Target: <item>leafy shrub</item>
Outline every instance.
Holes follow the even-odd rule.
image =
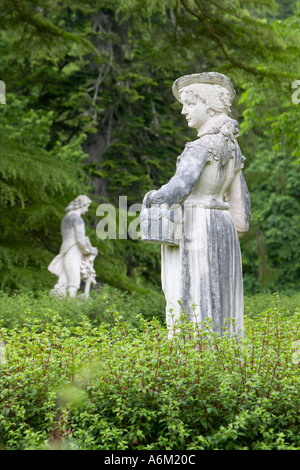
[[[79,298],[73,299],[69,298],[63,299],[54,296],[50,296],[48,291],[33,292],[26,290],[12,295],[0,290],[0,320],[5,328],[19,327],[31,319],[38,319],[45,321],[49,313],[54,312],[58,314],[63,325],[66,320],[76,326],[81,323],[83,314],[95,326],[102,322],[112,323],[112,312],[118,311],[128,323],[137,326],[136,315],[141,313],[144,318],[151,320],[154,316],[163,324],[165,324],[165,300],[162,291],[150,290],[135,291],[131,293],[126,292],[108,285],[103,286],[91,291],[89,300]],[[274,294],[265,294],[245,295],[245,313],[253,318],[270,307],[278,308],[281,313],[292,314],[300,307],[300,292],[291,296]]]
[[[259,293],[252,295],[245,295],[244,300],[246,313],[252,317],[266,310],[271,307],[279,309],[281,313],[292,314],[296,311],[297,308],[300,308],[300,293],[294,293],[293,295],[279,294],[275,293],[273,294]]]
[[[60,316],[62,323],[71,321],[73,325],[77,325],[81,323],[83,315],[87,317],[92,324],[97,325],[101,322],[112,322],[111,314],[116,310],[123,315],[124,319],[130,323],[135,323],[135,318],[137,314],[141,314],[146,318],[150,319],[156,315],[163,323],[165,316],[164,308],[165,302],[162,292],[148,291],[128,293],[104,284],[104,287],[90,291],[90,298],[87,300],[83,298],[67,298],[63,299],[54,296],[50,296],[48,291],[42,291],[35,293],[28,291],[11,295],[0,290],[0,300],[1,304],[0,317],[3,326],[9,328],[13,328],[21,326],[31,319],[38,319],[45,321],[49,313],[54,312]]]
[[[0,336],[0,442],[3,449],[124,449],[174,449],[299,449],[299,359],[297,350],[299,334],[299,309],[292,315],[283,315],[275,307],[253,318],[247,317],[245,338],[238,341],[226,333],[220,337],[211,332],[209,321],[193,329],[191,324],[182,323],[172,340],[157,318],[149,321],[140,316],[136,328],[123,321],[119,314],[112,316],[113,324],[103,323],[95,327],[86,317],[77,327],[50,312],[45,321],[31,319],[21,327],[13,329],[1,328]]]

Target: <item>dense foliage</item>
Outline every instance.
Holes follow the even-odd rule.
[[[241,148],[246,157],[245,175],[250,188],[252,207],[252,223],[250,232],[242,241],[245,286],[248,293],[264,290],[292,292],[299,290],[300,274],[298,233],[300,229],[299,202],[299,134],[297,124],[300,106],[292,102],[293,83],[299,79],[300,10],[296,1],[275,0],[226,2],[219,0],[131,0],[72,1],[2,0],[0,8],[1,31],[0,40],[2,52],[0,77],[6,84],[6,105],[1,105],[1,288],[12,291],[25,287],[35,290],[52,287],[56,279],[47,270],[47,265],[58,252],[60,244],[59,224],[69,201],[80,193],[88,193],[94,202],[87,220],[88,234],[100,251],[96,261],[97,280],[131,292],[137,288],[160,286],[159,250],[132,240],[98,240],[95,233],[97,203],[108,202],[118,205],[119,195],[127,196],[128,204],[141,203],[146,192],[166,182],[174,172],[176,159],[186,141],[195,137],[180,116],[180,107],[171,94],[171,84],[177,76],[198,71],[214,70],[226,73],[237,87],[237,97],[232,114],[241,124]]]
[[[300,4],[295,0],[232,0],[97,0],[2,0],[0,7],[1,80],[6,83],[6,104],[0,104],[1,137],[0,318],[0,449],[115,449],[123,450],[300,449],[299,433],[300,179],[300,98]],[[164,297],[160,287],[160,247],[129,239],[99,240],[96,235],[96,206],[104,201],[118,206],[120,196],[127,196],[128,204],[141,203],[145,193],[165,183],[174,173],[176,159],[186,141],[196,138],[180,115],[180,107],[171,94],[171,84],[179,75],[214,70],[230,76],[238,94],[231,115],[241,123],[240,146],[246,158],[245,175],[251,194],[252,216],[250,231],[241,239],[245,290],[245,339],[214,336],[208,322],[194,330],[183,322],[176,337],[169,339],[165,326]],[[61,241],[59,227],[68,202],[82,192],[94,200],[86,219],[87,234],[100,253],[96,259],[97,285],[89,300],[49,297],[48,293],[57,279],[46,270],[49,263],[58,252]],[[279,291],[280,297],[265,293]]]
[[[61,323],[65,326],[70,323],[77,326],[81,323],[83,314],[93,326],[98,326],[101,322],[112,323],[112,315],[115,310],[121,313],[125,320],[135,326],[135,316],[140,314],[146,319],[158,318],[163,324],[165,320],[165,300],[163,294],[158,291],[148,292],[135,290],[131,293],[114,288],[108,285],[104,285],[101,289],[91,291],[88,301],[83,297],[71,298],[62,299],[55,296],[49,296],[48,291],[41,291],[34,293],[30,291],[11,294],[0,292],[0,301],[1,305],[0,314],[0,320],[3,327],[11,329],[18,328],[29,321],[33,319],[45,322],[49,313],[54,312],[59,315]],[[297,296],[290,298],[291,310],[297,301]],[[289,299],[286,299],[289,305]]]
[[[60,323],[64,326],[69,325],[80,326],[82,319],[84,315],[92,326],[97,326],[102,322],[112,324],[113,315],[116,310],[130,325],[137,326],[136,317],[141,314],[144,319],[150,320],[155,317],[161,324],[165,326],[165,298],[161,290],[153,290],[148,292],[136,290],[131,293],[106,285],[98,289],[92,290],[88,301],[83,297],[62,299],[55,296],[49,296],[48,291],[40,291],[36,293],[29,291],[11,294],[0,291],[0,321],[2,326],[9,329],[20,328],[24,324],[35,320],[45,323],[49,314],[54,311],[60,318]],[[244,301],[246,315],[252,318],[269,308],[279,308],[281,313],[288,315],[294,313],[300,304],[300,294],[288,295],[259,294],[251,295],[246,295]]]
[[[44,317],[36,318],[27,311],[27,320],[13,329],[1,327],[0,332],[0,444],[2,449],[84,449],[147,450],[254,449],[300,449],[299,432],[299,309],[288,311],[283,304],[251,316],[247,316],[245,338],[238,341],[227,336],[226,329],[222,338],[212,333],[209,322],[193,329],[190,324],[182,323],[177,335],[170,340],[165,329],[157,319],[147,321],[141,315],[135,319],[136,327],[126,321],[113,309],[110,322],[95,326],[83,315],[76,325],[54,311],[48,311]]]

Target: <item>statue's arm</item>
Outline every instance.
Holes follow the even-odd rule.
[[[175,175],[163,186],[158,190],[152,192],[149,196],[149,202],[152,204],[161,204],[165,203],[171,206],[174,204],[182,204],[191,192],[195,184],[198,180],[208,160],[205,149],[198,146],[191,146],[186,147],[180,158]]]
[[[251,209],[250,198],[248,189],[242,170],[240,170],[236,175],[229,189],[227,196],[227,200],[230,206],[229,210],[234,222],[237,231],[239,236],[240,237],[249,230],[250,225]]]
[[[76,217],[74,220],[74,225],[75,237],[77,244],[84,255],[85,254],[90,254],[91,252],[91,247],[89,243],[87,243],[87,239],[85,233],[85,225],[83,219],[80,217]]]

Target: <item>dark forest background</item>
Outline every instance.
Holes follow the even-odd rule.
[[[61,247],[60,223],[68,203],[79,194],[88,194],[93,201],[86,219],[87,234],[100,253],[95,261],[97,281],[129,292],[160,289],[160,249],[136,240],[98,240],[95,228],[100,219],[96,215],[97,206],[107,201],[118,208],[119,196],[127,196],[128,204],[141,203],[146,192],[165,183],[174,173],[176,159],[186,142],[195,138],[193,130],[189,130],[171,91],[172,82],[181,75],[206,71],[217,71],[227,74],[236,87],[237,95],[231,114],[241,125],[240,145],[246,160],[244,173],[250,192],[252,208],[251,229],[241,240],[245,293],[250,294],[267,291],[289,294],[300,291],[300,106],[297,91],[300,87],[300,4],[295,1],[251,0],[104,0],[100,1],[56,0],[2,0],[0,8],[0,79],[6,83],[6,104],[0,104],[1,148],[1,289],[11,292],[27,289],[35,291],[52,288],[57,279],[46,268]]]

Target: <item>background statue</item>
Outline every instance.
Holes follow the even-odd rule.
[[[85,289],[85,296],[88,297],[91,282],[95,283],[95,278],[96,274],[93,267],[94,260],[98,252],[97,248],[92,247],[89,238],[85,236],[85,225],[81,215],[87,212],[92,201],[85,195],[80,195],[66,207],[67,213],[61,223],[61,233],[63,241],[59,253],[52,261],[48,267],[49,271],[58,276],[58,281],[50,293],[62,296],[70,295],[71,297],[75,297],[80,286],[81,279],[86,282]]]
[[[184,76],[176,80],[173,85],[173,95],[183,104],[182,113],[186,118],[189,127],[197,129],[198,139],[192,142],[187,143],[183,152],[177,159],[177,171],[169,182],[156,191],[151,191],[144,197],[144,209],[141,213],[142,240],[154,242],[162,243],[162,286],[166,299],[167,324],[171,333],[174,327],[174,321],[179,319],[183,311],[190,320],[201,322],[208,318],[213,321],[215,331],[222,334],[227,318],[235,321],[229,324],[230,331],[243,336],[244,322],[244,311],[242,269],[239,237],[250,228],[250,201],[247,186],[242,173],[244,161],[237,140],[239,134],[238,123],[229,117],[230,107],[235,95],[235,91],[229,79],[221,74],[212,72]],[[169,241],[173,233],[170,229],[168,240],[164,240],[162,235],[166,216],[166,208],[178,205],[182,211],[182,232],[180,240]],[[151,214],[155,214],[154,229],[160,228],[156,235],[151,234]],[[170,226],[174,221],[174,217],[170,216]],[[161,221],[158,213],[158,208],[162,214]],[[150,217],[149,224],[144,222]]]

